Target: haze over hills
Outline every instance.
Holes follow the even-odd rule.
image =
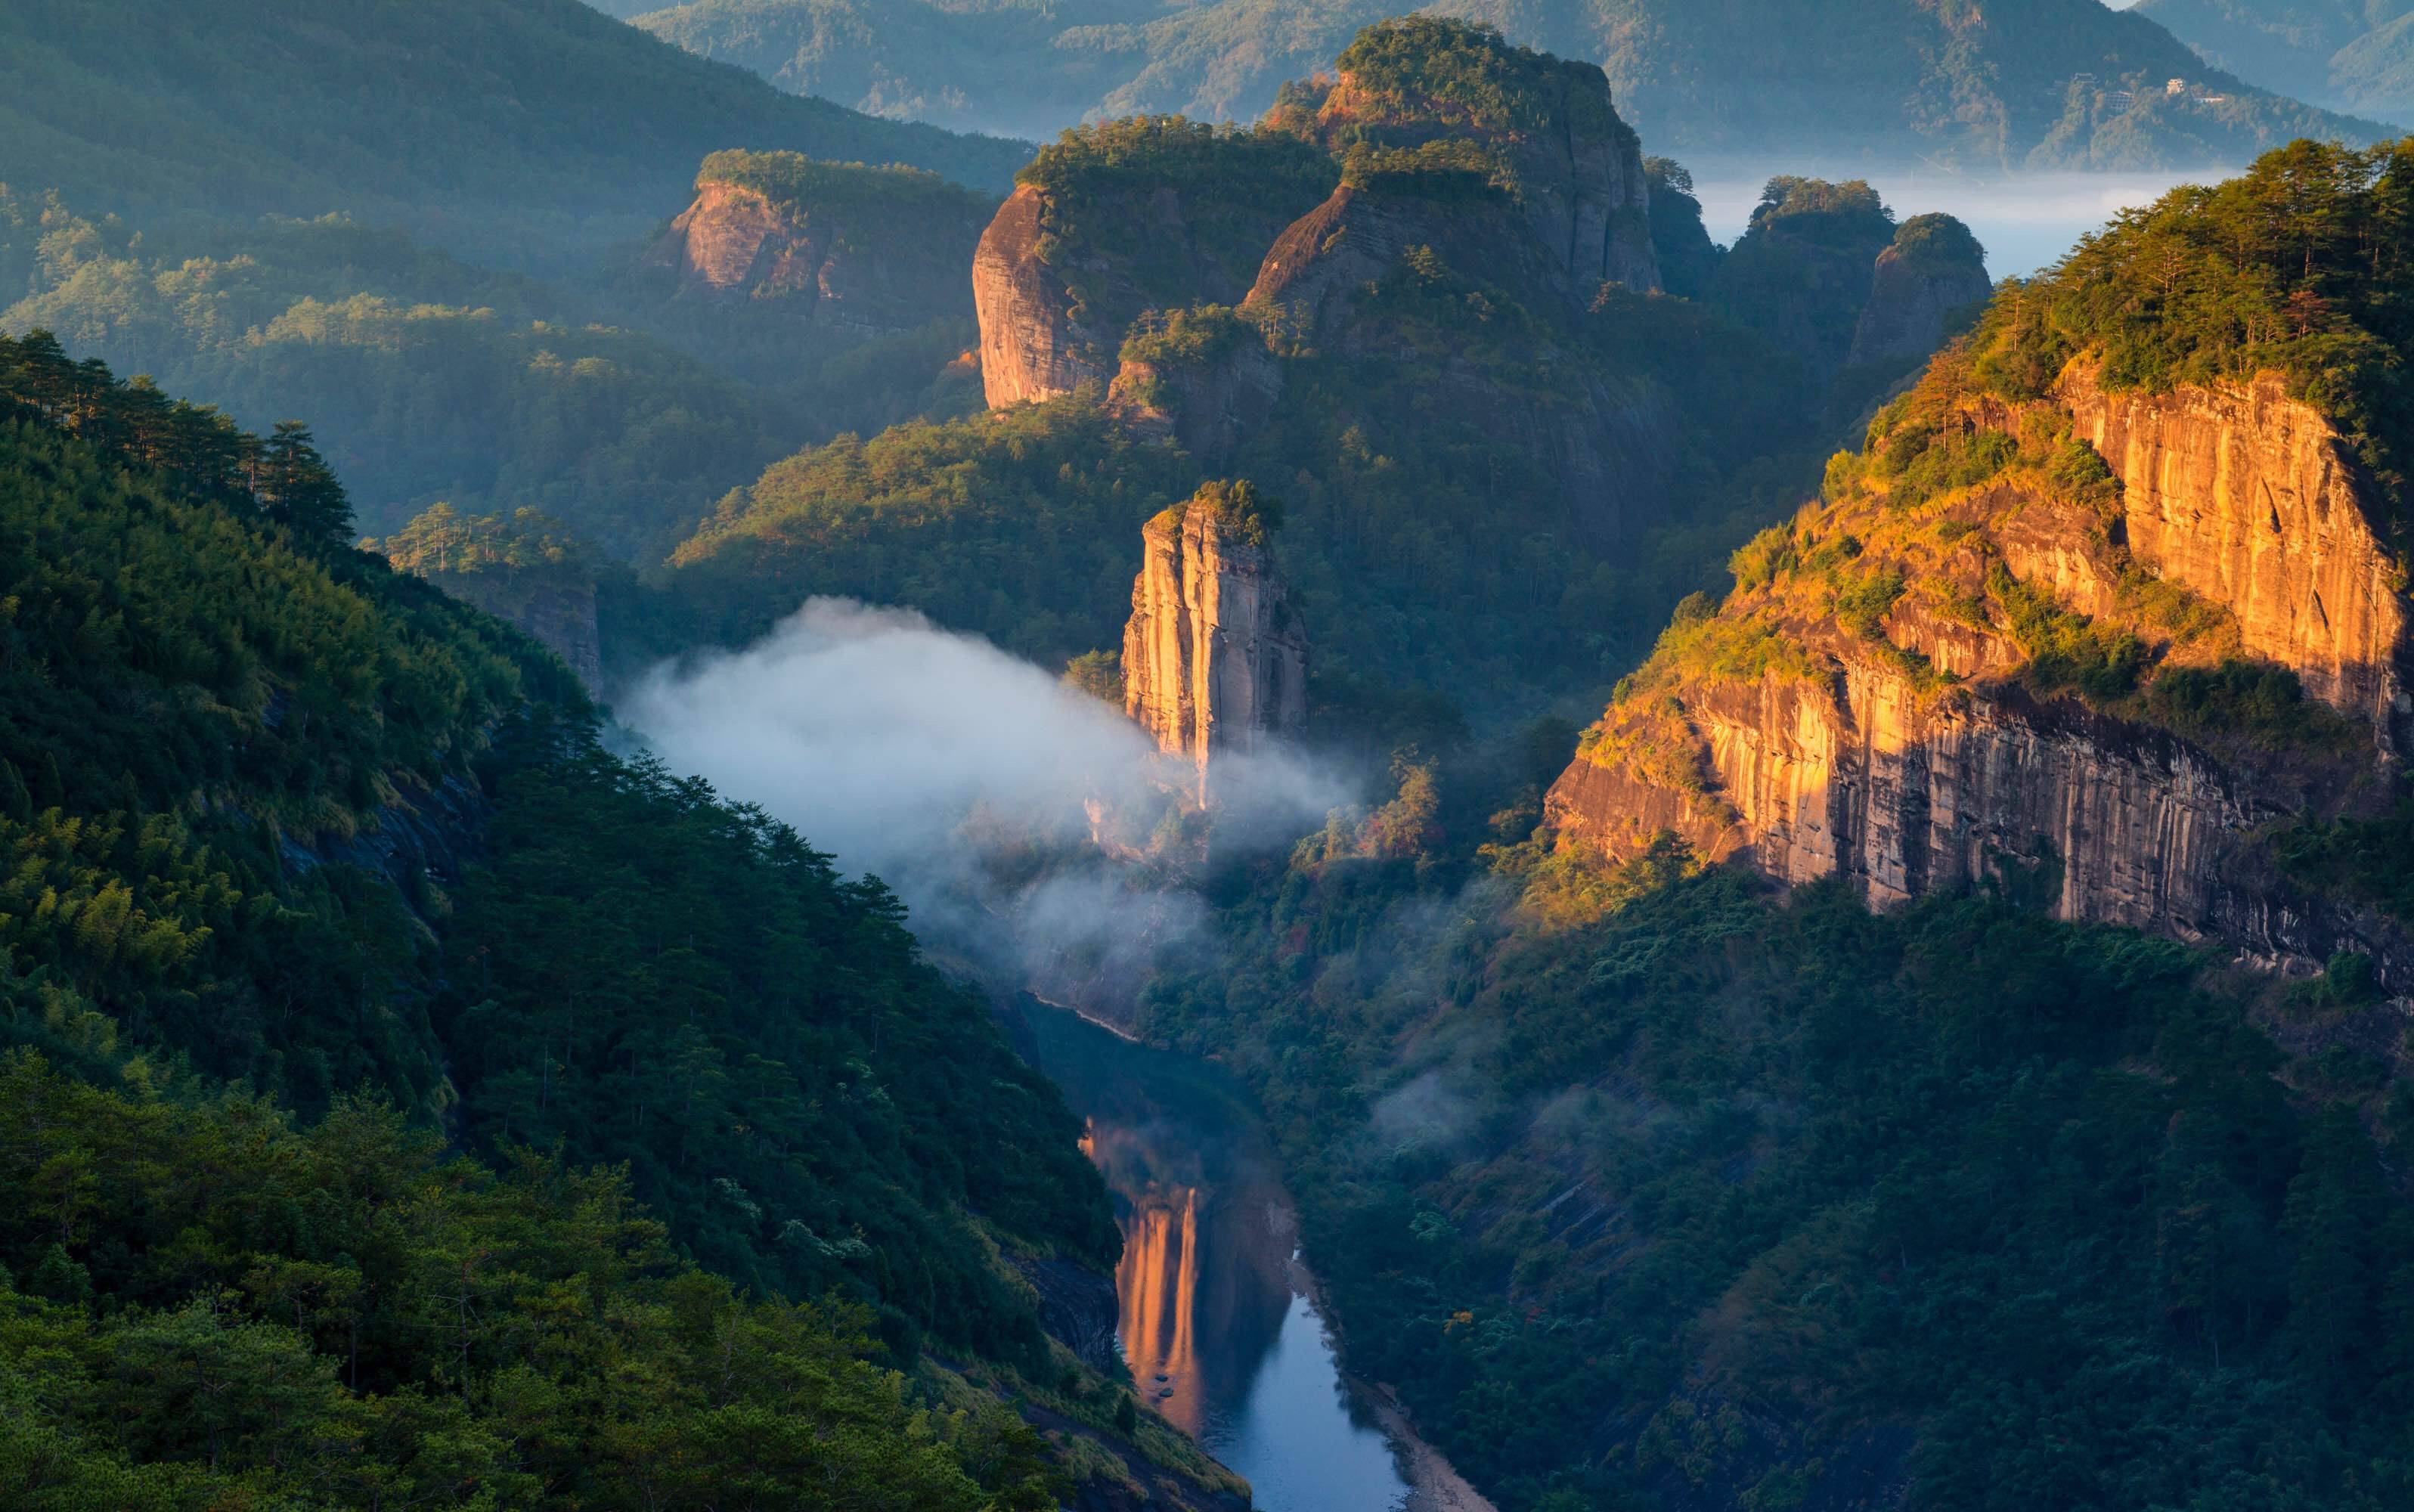
[[[826,102],[783,96],[745,74],[670,51],[574,0],[530,0],[505,7],[458,0],[361,7],[337,18],[297,0],[132,0],[101,7],[67,0],[29,0],[0,14],[0,181],[22,191],[57,189],[86,213],[219,218],[348,213],[506,262],[555,262],[574,246],[640,234],[677,204],[703,156],[727,147],[801,150],[826,159],[910,163],[971,184],[1002,186],[1029,149],[862,115]]]
[[[2414,1479],[2414,142],[2294,141],[2123,213],[2034,277],[1966,214],[2014,169],[2213,162],[2292,130],[2362,130],[2218,76],[2148,20],[2069,0],[1460,0],[1501,25],[1329,0],[708,0],[648,21],[699,28],[708,63],[564,0],[361,6],[45,0],[1,22],[0,251],[0,1500],[26,1511],[1397,1512],[1402,1489],[1478,1512],[2404,1512]],[[784,81],[896,115],[1026,111],[1037,150],[791,97],[727,66],[713,26]]]
[[[1656,0],[1450,0],[1428,9],[1498,23],[1512,39],[1603,65],[1627,116],[1658,150],[1764,157],[1773,151],[1870,162],[1929,158],[1967,170],[2195,167],[2236,163],[2301,133],[2371,141],[2379,129],[2254,88],[2207,67],[2160,27],[2092,0],[2050,0],[1990,9],[1885,0],[1730,0],[1706,5]],[[793,91],[827,95],[877,112],[1038,136],[1085,117],[1173,111],[1210,120],[1254,120],[1282,83],[1318,69],[1357,29],[1395,8],[1371,0],[1223,0],[1177,6],[1157,0],[1083,0],[1070,5],[1003,0],[939,6],[928,0],[700,0],[637,17],[637,24],[693,51],[751,67]],[[2163,93],[2173,77],[2189,86],[2177,96]]]
[[[2414,7],[2404,0],[2141,0],[2135,11],[2166,26],[2215,67],[2224,68],[2254,83],[2331,108],[2368,115],[2403,126],[2414,123]]]

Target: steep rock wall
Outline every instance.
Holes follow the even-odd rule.
[[[1105,380],[1111,373],[1111,360],[1105,350],[1106,334],[1077,321],[1075,299],[1064,280],[1042,258],[1044,198],[1037,188],[1026,185],[1011,195],[979,240],[973,263],[973,292],[979,327],[981,369],[987,402],[992,409],[1046,400],[1068,393],[1084,382]]]
[[[1169,754],[1189,758],[1200,770],[1202,794],[1214,752],[1259,750],[1272,739],[1297,735],[1305,728],[1307,646],[1304,630],[1289,601],[1288,589],[1266,547],[1251,541],[1232,518],[1203,497],[1182,510],[1167,511],[1144,527],[1144,558],[1135,584],[1123,656],[1127,713]]]
[[[2064,431],[2097,448],[2123,487],[2062,497],[2041,473],[2013,471],[1904,512],[1848,483],[1840,499],[1806,510],[1794,527],[1801,551],[1851,541],[1849,556],[1757,572],[1721,609],[1706,642],[1675,641],[1610,712],[1548,797],[1548,821],[1568,838],[1624,857],[1671,831],[1714,859],[1739,858],[1784,883],[1846,877],[1884,906],[1942,889],[1999,888],[2071,919],[2131,926],[2192,941],[2223,940],[2264,960],[2317,963],[2342,948],[2372,954],[2396,990],[2414,988],[2414,942],[2387,920],[2308,893],[2284,875],[2263,845],[2269,827],[2305,813],[2362,812],[2387,801],[2405,723],[2406,606],[2353,460],[2332,427],[2273,380],[2160,395],[2109,393],[2079,364],[2050,400],[2027,408],[1985,398],[1960,400],[1962,423],[2029,437],[2048,456]],[[2347,720],[2260,738],[2204,726],[2194,740],[2144,721],[2163,718],[2144,693],[2094,708],[2070,695],[2039,702],[2021,680],[2032,660],[2017,616],[1990,585],[2004,575],[2061,611],[2153,634],[2138,604],[2168,601],[2168,583],[2194,595],[2189,623],[2215,625],[2193,659],[2241,654],[2283,664]],[[1883,569],[1898,573],[1884,613],[1849,629],[1839,613],[1838,595]],[[1756,634],[1781,655],[1736,659]]]
[[[1948,319],[1953,313],[1989,296],[1993,288],[1983,265],[1959,261],[1935,261],[1909,256],[1900,246],[1890,246],[1877,255],[1868,303],[1863,306],[1846,364],[1853,366],[1898,364],[1907,367],[1933,354],[1945,340]]]
[[[2039,893],[2061,917],[2126,924],[2198,939],[2213,931],[2226,836],[2257,823],[2269,811],[2234,788],[2210,761],[2174,738],[2013,697],[1924,696],[1885,664],[1845,662],[1826,680],[1776,675],[1688,699],[1686,711],[1706,749],[1716,796],[1705,800],[1634,780],[1632,775],[1580,761],[1553,790],[1551,812],[1562,828],[1625,854],[1663,828],[1675,831],[1718,860],[1747,850],[1762,871],[1791,884],[1839,875],[1862,880],[1873,904],[1900,904],[1930,890],[1992,883]]]
[[[2374,507],[2350,451],[2319,412],[2289,397],[2276,374],[2221,390],[2186,386],[2166,394],[2106,392],[2090,367],[2076,364],[2058,388],[2057,400],[2124,484],[2123,519],[2127,547],[2151,573],[2177,583],[2236,614],[2246,650],[2293,668],[2312,694],[2373,724],[2391,749],[2404,748],[2414,700],[2408,697],[2409,617],[2397,567],[2381,542]]]
[[[1324,185],[1302,193],[1290,175],[1266,175],[1263,163],[1244,147],[1234,148],[1228,176],[1198,183],[1071,193],[1064,203],[1036,185],[1021,185],[994,216],[974,254],[973,295],[980,327],[984,383],[991,408],[1054,398],[1115,376],[1124,337],[1138,319],[1149,311],[1240,303],[1266,245]],[[1068,238],[1051,235],[1051,228],[1068,219],[1080,228]]]
[[[879,226],[850,226],[843,212],[781,202],[752,187],[708,178],[698,183],[695,200],[655,242],[648,260],[675,277],[678,296],[737,309],[844,340],[861,340],[917,329],[937,319],[971,314],[961,270],[972,253],[982,222],[955,202],[891,209]]]
[[[1635,854],[1661,831],[1676,834],[1711,860],[1739,859],[1788,885],[1840,876],[1862,887],[1872,905],[1891,907],[1935,891],[1994,890],[2069,920],[2122,925],[2193,941],[2226,941],[2265,960],[2318,963],[2343,948],[2371,953],[2401,991],[2414,971],[2414,954],[2386,923],[2304,895],[2279,876],[2255,844],[2255,830],[2290,811],[2191,744],[2168,734],[2090,714],[2072,704],[2038,704],[2011,688],[1923,695],[1891,665],[1845,662],[1825,680],[1771,674],[1749,685],[1700,690],[1686,700],[1685,719],[1699,746],[1701,788],[1670,782],[1637,763],[1574,762],[1548,794],[1548,821],[1563,834],[1618,856]]]

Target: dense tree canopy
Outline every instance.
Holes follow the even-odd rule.
[[[1062,1102],[1012,1054],[983,1005],[924,965],[884,889],[843,880],[794,833],[654,767],[607,756],[568,672],[513,632],[349,546],[322,523],[343,496],[297,429],[264,440],[33,339],[0,344],[0,850],[11,856],[0,912],[9,967],[0,981],[0,1040],[39,1046],[60,1066],[129,1086],[138,1060],[249,1085],[312,1119],[354,1092],[381,1097],[421,1124],[442,1119],[481,1154],[559,1145],[575,1163],[618,1165],[684,1250],[760,1294],[859,1298],[905,1354],[922,1333],[1025,1365],[1047,1359],[1027,1295],[1001,1270],[996,1248],[1098,1263],[1116,1238]]]
[[[2414,348],[2414,138],[2365,151],[2304,141],[2259,158],[2246,174],[2212,187],[2181,187],[2150,207],[2126,212],[2047,274],[2000,294],[1975,340],[1979,376],[2004,395],[2022,399],[2042,393],[2077,355],[2100,356],[2106,384],[2160,392],[2181,383],[2238,379],[2275,369],[2347,434],[2375,475],[2378,497],[2414,499],[2414,383],[2404,354]]]
[[[2414,1099],[2354,1043],[2395,1025],[2358,956],[2293,992],[2219,973],[2183,946],[2053,922],[1998,898],[1941,899],[1879,915],[1840,884],[1772,896],[1734,869],[1702,870],[1673,845],[1621,869],[1537,842],[1477,847],[1531,823],[1565,728],[1476,761],[1407,767],[1393,803],[1334,823],[1283,861],[1236,867],[1215,881],[1226,952],[1214,970],[1162,980],[1141,1017],[1151,1036],[1224,1059],[1259,1090],[1304,1200],[1308,1254],[1344,1320],[1353,1368],[1401,1386],[1423,1430],[1507,1509],[1853,1504],[1863,1499],[1950,1508],[2370,1509],[2404,1502],[2414,1377],[2414,1210],[2386,1178],[2414,1137]]]

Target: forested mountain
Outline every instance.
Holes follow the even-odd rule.
[[[382,533],[439,498],[470,509],[544,508],[616,555],[661,555],[723,492],[790,445],[815,435],[799,402],[738,382],[658,338],[582,317],[593,303],[412,245],[402,233],[336,218],[161,234],[88,217],[60,199],[0,192],[0,271],[15,301],[0,308],[0,330],[50,329],[76,351],[180,388],[205,389],[251,425],[309,412],[330,458],[351,484],[364,528]]]
[[[352,548],[348,499],[299,426],[261,438],[36,337],[0,343],[0,841],[12,858],[0,915],[9,956],[0,1003],[10,1119],[0,1154],[11,1218],[0,1234],[0,1427],[19,1505],[201,1507],[245,1496],[307,1507],[404,1498],[494,1505],[712,1505],[750,1475],[761,1506],[1054,1506],[1058,1479],[1045,1444],[955,1375],[901,1381],[925,1337],[1042,1395],[1078,1435],[1110,1427],[1115,1396],[1040,1332],[1022,1265],[1104,1266],[1117,1244],[1101,1192],[1056,1092],[1012,1054],[985,1003],[926,965],[879,883],[844,881],[795,833],[690,779],[603,751],[590,707],[563,666],[512,631]],[[736,1350],[750,1361],[742,1389],[707,1384]]]
[[[1003,185],[1028,149],[860,115],[827,102],[787,97],[738,69],[711,66],[660,44],[574,0],[443,0],[353,7],[337,16],[298,0],[129,0],[99,7],[74,0],[27,0],[0,14],[0,180],[22,192],[56,189],[84,212],[128,214],[148,226],[180,215],[219,219],[348,213],[372,223],[401,223],[436,244],[517,264],[554,262],[574,248],[640,234],[681,200],[698,160],[723,148],[792,149],[840,161],[907,162],[970,184]]]
[[[743,640],[818,592],[914,603],[941,621],[1052,662],[1118,645],[1142,522],[1211,478],[1244,478],[1283,506],[1285,570],[1318,640],[1321,698],[1346,723],[1457,704],[1497,705],[1517,688],[1550,698],[1598,680],[1687,580],[1706,572],[1756,490],[1810,471],[1817,417],[1802,363],[1697,303],[1657,297],[1657,247],[1641,149],[1592,68],[1511,45],[1490,29],[1417,19],[1367,29],[1339,58],[1337,77],[1301,88],[1249,131],[1149,116],[1073,131],[1040,154],[985,236],[974,267],[991,416],[838,443],[782,462],[729,499],[678,556],[674,587],[721,636]]]
[[[2414,125],[2414,7],[2404,0],[2141,0],[2136,11],[2164,25],[2209,62],[2253,83],[2322,105],[2403,125]]]
[[[1375,0],[417,0],[410,5],[29,0],[0,12],[0,1487],[31,1512],[316,1512],[366,1506],[676,1512],[1246,1512],[1251,1490],[1171,1427],[1217,1316],[1316,1323],[1421,1473],[1447,1459],[1501,1512],[2392,1512],[2414,1504],[2414,141],[2347,145],[2379,129],[2299,103],[2385,96],[2414,13],[2383,0],[1450,0],[1408,17]],[[1271,1267],[1268,1310],[1220,1276],[1203,1160],[1110,1191],[1090,1158],[1114,1141],[1020,1055],[1057,979],[1114,1030],[1214,1063],[1233,1138],[1282,1167],[1221,1215]],[[2231,163],[2252,170],[2123,214],[2054,269],[1998,285],[1962,222],[1884,199],[1850,162],[1987,172]],[[898,878],[980,906],[918,914],[766,808],[642,752],[709,747],[912,813]],[[885,636],[846,681],[742,675],[813,631],[824,596]],[[1737,241],[1713,243],[1687,164],[1779,167]],[[1058,834],[1022,810],[1016,766],[1080,772]],[[733,676],[745,724],[664,713],[704,668]],[[976,986],[925,919],[1012,942]]]
[[[2369,141],[2376,128],[2302,106],[2213,72],[2160,27],[2092,0],[2042,0],[2002,9],[1897,0],[1446,0],[1425,9],[1498,23],[1513,40],[1603,64],[1625,115],[1659,151],[1766,158],[1775,153],[1897,163],[1922,156],[1971,170],[2155,168],[2235,163],[2302,133]],[[1254,120],[1285,80],[1315,70],[1358,29],[1403,7],[1381,0],[1077,0],[1073,3],[824,0],[695,0],[637,18],[636,24],[698,53],[743,65],[793,91],[831,96],[883,114],[1040,136],[1078,119],[1174,111],[1207,120]]]
[[[2379,1510],[2406,1503],[2414,1357],[2414,1212],[2403,1177],[2414,1128],[2403,1007],[2410,939],[2402,687],[2414,658],[2404,595],[2407,396],[2402,379],[2414,143],[2358,154],[2300,142],[2239,179],[2127,214],[2049,276],[2002,288],[1983,321],[1831,463],[1822,497],[1736,555],[1732,594],[1689,600],[1592,730],[1540,723],[1484,750],[1403,759],[1391,803],[1334,820],[1283,859],[1233,863],[1212,881],[1229,956],[1157,980],[1133,1027],[1233,1064],[1260,1088],[1307,1198],[1307,1245],[1363,1368],[1401,1386],[1422,1426],[1505,1508],[1913,1506]]]
[[[370,528],[382,533],[440,500],[476,513],[542,508],[615,557],[657,562],[727,491],[800,444],[965,407],[948,366],[972,341],[965,261],[992,199],[961,183],[1004,184],[1028,149],[858,115],[686,57],[570,0],[449,0],[443,5],[374,7],[338,21],[267,6],[16,7],[0,20],[0,74],[18,81],[0,104],[0,331],[52,330],[76,351],[179,389],[205,391],[254,428],[306,412]],[[713,197],[751,173],[761,222],[750,240]],[[729,249],[773,243],[760,274]],[[718,248],[717,281],[691,276]]]
[[[349,217],[147,229],[91,214],[58,195],[0,191],[0,331],[51,330],[76,350],[178,388],[204,389],[252,426],[305,412],[350,488],[365,528],[383,533],[437,500],[476,512],[542,508],[614,557],[658,561],[726,492],[800,443],[968,407],[974,380],[947,370],[973,339],[966,264],[990,200],[919,172],[819,164],[813,177],[773,209],[763,200],[749,241],[742,210],[686,218],[654,241],[607,250],[589,273],[551,282],[489,270]],[[658,206],[663,221],[682,205],[708,204],[721,169]],[[717,247],[722,284],[695,273]]]

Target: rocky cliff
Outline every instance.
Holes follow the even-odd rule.
[[[2104,458],[2123,486],[2118,529],[2132,555],[2154,576],[2199,594],[2235,615],[2244,650],[2295,670],[2309,692],[2370,725],[2386,749],[2402,751],[2407,742],[2409,658],[2414,657],[2403,569],[2380,540],[2380,511],[2348,446],[2317,410],[2287,396],[2286,382],[2273,373],[2220,391],[2190,385],[2163,395],[2108,392],[2083,363],[2067,371],[2056,395],[2082,437]]]
[[[994,201],[912,170],[816,162],[794,153],[726,152],[709,157],[699,173],[694,201],[657,238],[648,256],[649,266],[674,282],[675,297],[847,343],[913,330],[937,319],[971,314],[962,275]]]
[[[1114,377],[1125,334],[1143,313],[1201,304],[1235,304],[1247,292],[1266,246],[1285,225],[1328,192],[1339,170],[1320,149],[1288,133],[1224,131],[1176,118],[1138,117],[1073,131],[1040,154],[978,240],[973,261],[973,295],[979,320],[984,387],[991,408],[1050,399]]]
[[[1501,44],[1496,36],[1480,48],[1464,47],[1450,22],[1409,17],[1372,28],[1341,55],[1334,77],[1309,116],[1307,96],[1288,105],[1293,124],[1364,170],[1393,167],[1479,169],[1522,216],[1534,252],[1552,268],[1562,289],[1586,302],[1603,281],[1653,291],[1661,286],[1650,229],[1650,191],[1638,137],[1617,112],[1606,77],[1593,65]]]
[[[1903,372],[1931,355],[1943,345],[1954,315],[1989,298],[1993,289],[1985,267],[1983,248],[1961,223],[1949,215],[1927,215],[1908,220],[1875,261],[1868,300],[1861,310],[1847,360],[1847,366],[1887,366]]]
[[[1715,614],[1683,616],[1612,706],[1549,797],[1549,818],[1565,837],[1625,856],[1671,831],[1713,859],[1741,858],[1785,883],[1845,876],[1884,905],[1940,889],[1991,888],[2033,899],[2059,915],[2228,942],[2264,958],[2315,963],[2346,947],[2372,953],[2401,984],[2414,958],[2396,928],[2297,888],[2266,852],[2270,828],[2302,814],[2352,813],[2385,800],[2403,708],[2406,604],[2347,454],[2331,427],[2270,378],[2219,391],[2108,394],[2086,362],[2073,364],[2051,399],[2022,407],[1969,395],[1970,375],[1949,355],[1872,429],[1869,452],[1832,467],[1826,498],[1737,556],[1737,588]]]
[[[1217,131],[1178,120],[1143,117],[1081,129],[1043,152],[981,239],[974,269],[986,387],[992,408],[1054,397],[1117,375],[1124,338],[1146,313],[1236,304],[1267,289],[1267,270],[1300,264],[1299,244],[1313,229],[1376,213],[1363,191],[1379,178],[1401,199],[1454,199],[1455,215],[1426,214],[1408,231],[1370,227],[1379,265],[1455,226],[1454,242],[1484,248],[1487,277],[1520,293],[1581,311],[1605,281],[1650,291],[1661,288],[1650,227],[1650,192],[1638,141],[1617,115],[1599,68],[1548,57],[1449,23],[1401,21],[1373,28],[1342,55],[1336,77],[1296,90],[1253,132]]]
[[[1267,525],[1262,506],[1247,484],[1210,483],[1185,504],[1161,513],[1144,528],[1144,562],[1135,583],[1123,656],[1126,712],[1169,754],[1187,758],[1198,767],[1200,797],[1207,798],[1211,759],[1217,751],[1258,751],[1274,739],[1297,736],[1306,725],[1307,642],[1266,543]]]

